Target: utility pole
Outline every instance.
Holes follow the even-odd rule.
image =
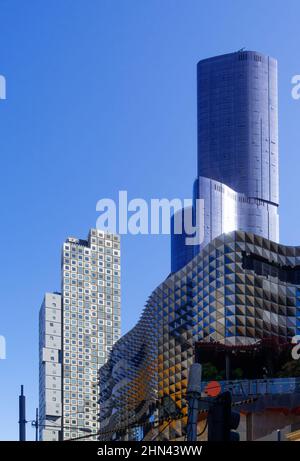
[[[26,441],[26,399],[24,393],[24,387],[25,386],[21,385],[21,393],[19,397],[19,441]]]
[[[195,363],[191,365],[189,372],[187,389],[188,411],[187,434],[187,441],[192,442],[197,440],[197,426],[199,409],[201,394],[201,388],[202,368],[201,364]]]
[[[39,439],[38,433],[39,429],[39,417],[38,408],[36,408],[36,417],[35,421],[32,422],[32,426],[35,427],[35,441],[38,441]]]

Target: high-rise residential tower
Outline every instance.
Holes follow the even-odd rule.
[[[87,240],[68,238],[62,248],[62,286],[61,295],[47,294],[40,313],[40,368],[41,372],[40,387],[40,409],[42,417],[42,425],[48,426],[48,421],[56,419],[55,425],[60,425],[58,432],[51,428],[49,432],[41,432],[43,439],[53,440],[74,438],[84,436],[84,432],[90,431],[89,440],[98,440],[91,434],[96,434],[99,429],[98,416],[99,410],[98,369],[106,362],[110,349],[120,336],[120,237],[96,229],[92,229]],[[62,412],[56,415],[52,404],[57,403],[57,409]],[[55,381],[55,396],[53,386]]]
[[[41,424],[39,428],[39,436],[40,440],[49,441],[56,441],[60,440],[62,416],[62,367],[61,352],[62,346],[61,339],[62,335],[61,296],[59,293],[46,293],[40,310],[39,319],[39,415]]]
[[[223,233],[238,230],[246,231],[279,242],[279,219],[278,215],[279,197],[278,148],[277,60],[254,51],[239,51],[206,59],[199,62],[197,67],[198,145],[198,170],[193,193],[195,210],[197,198],[203,200],[204,210],[204,219],[199,223],[203,228],[204,240],[194,248],[193,256],[198,254],[201,248]],[[186,246],[183,238],[178,245],[172,245],[178,253],[172,253],[172,272],[181,269],[190,259],[191,249]],[[173,235],[172,239],[179,239]]]

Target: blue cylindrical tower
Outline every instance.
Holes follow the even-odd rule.
[[[202,60],[197,65],[198,170],[193,192],[194,208],[195,213],[197,200],[202,200],[204,211],[202,221],[196,224],[202,227],[198,235],[203,235],[203,240],[192,249],[184,244],[186,239],[172,236],[172,270],[178,270],[212,240],[223,233],[239,230],[250,232],[279,243],[279,218],[278,213],[279,197],[278,148],[277,60],[255,51],[239,51]]]
[[[224,184],[239,193],[243,193],[250,198],[257,198],[278,206],[279,202],[278,165],[278,137],[277,60],[254,51],[241,51],[202,60],[198,63],[197,70],[198,146],[198,176],[209,178]]]

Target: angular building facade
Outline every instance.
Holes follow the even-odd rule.
[[[181,270],[169,276],[151,295],[139,323],[115,344],[108,361],[100,371],[100,422],[102,439],[125,438],[141,440],[176,440],[184,437],[187,419],[186,395],[188,371],[195,358],[195,346],[198,342],[219,343],[229,346],[249,346],[257,344],[262,340],[273,340],[277,345],[290,343],[293,336],[300,334],[300,247],[288,247],[250,233],[236,231],[219,236],[211,242]]]
[[[53,402],[60,403],[60,418],[55,420],[60,427],[54,439],[64,440],[83,436],[89,430],[89,440],[95,440],[99,427],[98,415],[99,407],[98,369],[104,364],[113,345],[120,337],[120,241],[119,236],[109,234],[97,229],[92,229],[87,240],[68,238],[63,246],[62,257],[62,288],[59,305],[54,309],[52,297],[57,295],[47,294],[40,313],[40,368],[43,376],[40,382],[40,411],[42,415],[42,426],[48,426],[48,420],[55,416],[47,408],[52,410]],[[52,388],[47,387],[53,382],[53,364],[60,373],[55,380],[57,388],[54,397]],[[48,432],[42,431],[41,435],[44,440]],[[50,370],[44,379],[45,372],[45,370]],[[54,336],[53,327],[58,337]],[[55,321],[51,316],[55,316]]]

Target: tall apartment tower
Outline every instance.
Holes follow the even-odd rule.
[[[40,310],[39,319],[39,413],[41,424],[39,428],[39,436],[40,440],[49,441],[59,441],[61,432],[62,420],[62,362],[61,357],[62,341],[62,324],[61,295],[57,293],[46,293]]]
[[[120,336],[120,304],[121,300],[120,285],[120,237],[92,228],[87,240],[68,238],[62,248],[62,273],[61,306],[59,310],[60,329],[56,324],[56,331],[60,332],[60,340],[55,343],[58,348],[54,348],[50,338],[52,325],[50,308],[52,303],[51,294],[47,294],[41,309],[40,320],[40,368],[49,370],[46,379],[40,379],[40,409],[43,420],[42,424],[48,425],[48,419],[54,419],[51,400],[61,404],[61,413],[56,422],[60,427],[55,435],[51,427],[50,434],[42,432],[43,439],[62,440],[83,437],[89,431],[87,440],[96,440],[99,427],[98,419],[99,407],[98,370],[107,360],[109,351]],[[46,366],[49,361],[56,364],[61,371],[58,390],[54,396],[52,392],[47,392],[53,381],[53,367]],[[49,324],[44,325],[44,319],[49,314]]]
[[[239,51],[202,60],[197,64],[197,95],[198,169],[193,194],[195,211],[197,198],[203,200],[204,208],[204,218],[200,224],[203,230],[204,240],[194,248],[193,257],[218,235],[236,230],[250,232],[279,243],[279,218],[278,214],[279,198],[278,141],[277,60],[255,51]],[[185,246],[185,241],[174,234],[172,247],[177,251],[172,252],[172,272],[177,271],[191,260],[191,249]]]

